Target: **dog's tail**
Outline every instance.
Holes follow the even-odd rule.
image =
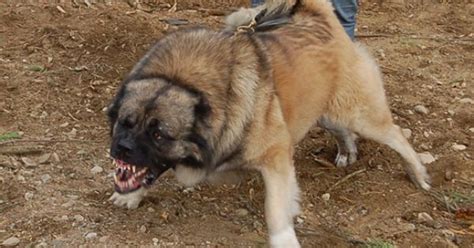
[[[226,17],[226,30],[233,31],[237,31],[242,28],[250,28],[254,31],[265,31],[271,29],[277,28],[290,22],[293,15],[300,10],[306,10],[310,12],[313,12],[322,7],[328,6],[332,8],[328,0],[266,0],[264,5],[253,8],[244,8],[232,13]]]

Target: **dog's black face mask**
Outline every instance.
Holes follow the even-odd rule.
[[[164,172],[180,163],[192,166],[202,166],[208,158],[207,143],[197,132],[196,110],[201,108],[202,102],[198,96],[163,79],[147,79],[127,83],[117,96],[108,113],[112,131],[112,140],[110,154],[116,166],[115,177],[115,190],[120,193],[126,193],[134,191],[140,188],[149,186]]]

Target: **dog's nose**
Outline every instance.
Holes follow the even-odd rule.
[[[120,151],[125,152],[130,151],[134,149],[134,146],[132,142],[126,139],[123,139],[118,142],[118,147]]]

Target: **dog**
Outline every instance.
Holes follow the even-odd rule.
[[[299,192],[293,160],[294,146],[301,141],[312,127],[317,124],[327,129],[336,138],[338,149],[335,165],[342,168],[357,160],[356,135],[390,146],[406,160],[408,173],[415,184],[425,190],[430,190],[430,177],[414,150],[393,120],[384,92],[382,79],[377,64],[363,46],[350,40],[334,13],[331,4],[323,0],[308,0],[290,1],[274,0],[256,8],[238,10],[226,18],[227,26],[218,31],[203,27],[186,28],[166,35],[160,39],[135,66],[124,80],[108,109],[111,132],[111,145],[110,154],[116,164],[115,179],[115,193],[110,197],[115,205],[136,209],[150,185],[165,171],[172,169],[178,181],[187,186],[192,186],[222,172],[244,169],[259,171],[263,177],[266,192],[265,203],[265,217],[269,234],[269,242],[272,247],[300,247],[293,226],[293,218],[299,211]]]

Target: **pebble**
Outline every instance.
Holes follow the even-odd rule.
[[[41,176],[41,181],[46,184],[47,182],[48,184],[48,182],[51,178],[51,176],[49,174],[45,174]]]
[[[436,161],[436,160],[431,153],[427,152],[422,152],[424,153],[418,153],[419,158],[423,164],[429,164],[435,161]]]
[[[459,100],[460,103],[467,104],[474,104],[474,100],[470,98],[463,98]]]
[[[297,223],[300,224],[304,223],[304,221],[301,217],[297,217],[296,220]]]
[[[443,230],[441,230],[441,232],[445,238],[446,238],[451,241],[455,240],[455,235],[452,231],[445,229]]]
[[[21,241],[17,238],[15,237],[11,237],[7,239],[2,242],[2,246],[9,247],[13,247],[19,244],[20,242]]]
[[[409,129],[402,129],[402,133],[405,138],[409,139],[412,135],[412,131]]]
[[[241,208],[236,210],[237,216],[244,217],[242,216],[247,216],[249,212],[248,211],[248,210]]]
[[[26,157],[22,157],[21,159],[23,163],[24,163],[27,168],[32,168],[37,166],[37,162],[32,159]]]
[[[141,233],[145,233],[147,230],[146,226],[144,225],[142,225],[139,229]]]
[[[25,192],[24,198],[28,201],[32,199],[33,199],[34,195],[35,194],[31,192],[27,192],[26,194]]]
[[[469,131],[474,133],[474,127],[472,128],[470,128]]]
[[[424,106],[422,105],[418,105],[414,107],[415,112],[422,114],[428,114],[429,112],[427,108]]]
[[[462,151],[466,150],[467,147],[466,146],[461,144],[456,144],[456,143],[452,145],[452,148],[456,151]]]
[[[74,201],[71,200],[67,202],[61,205],[61,206],[65,208],[69,208],[73,206],[74,205]]]
[[[61,220],[66,221],[70,220],[69,219],[67,215],[63,215],[61,218]]]
[[[80,215],[75,215],[74,218],[74,220],[80,222],[84,221],[84,217]]]
[[[155,211],[152,207],[148,207],[150,208],[147,208],[147,211],[151,213],[155,212]]]
[[[103,168],[97,165],[95,166],[91,169],[92,174],[93,173],[94,174],[98,174],[103,172],[104,171]]]
[[[97,233],[93,232],[88,233],[85,237],[85,238],[91,240],[89,239],[93,239],[97,238],[98,234],[97,236]]]
[[[418,212],[418,220],[422,223],[432,222],[433,220],[433,219],[428,213],[424,212],[420,212],[419,214]]]
[[[322,199],[325,201],[329,201],[330,197],[330,194],[328,193],[326,193],[322,195]]]
[[[153,238],[152,240],[155,245],[158,244],[159,240],[157,238]]]

